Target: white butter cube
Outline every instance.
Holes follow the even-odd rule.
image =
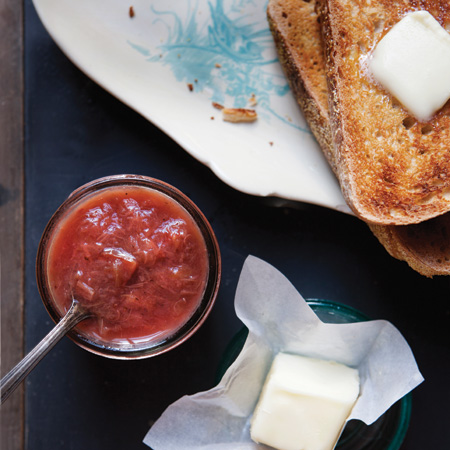
[[[279,353],[275,358],[265,383],[251,422],[251,438],[256,442],[268,445],[281,450],[329,450],[333,449],[348,417],[359,394],[359,376],[357,370],[338,363],[283,353]]]
[[[376,47],[369,63],[369,69],[377,81],[388,91],[400,101],[407,110],[419,120],[428,120],[439,109],[443,106],[450,97],[450,35],[428,11],[417,11],[408,14],[389,31],[381,40]]]

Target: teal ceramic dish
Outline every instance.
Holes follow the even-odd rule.
[[[404,439],[409,425],[411,412],[411,394],[408,394],[392,406],[389,410],[370,426],[359,420],[353,420],[349,421],[336,446],[336,450],[399,450]],[[369,318],[354,308],[330,301],[314,299],[308,299],[307,302],[320,319],[326,323],[346,323],[367,321]],[[234,337],[229,344],[220,363],[217,373],[217,382],[221,379],[226,370],[234,361],[242,349],[248,334],[248,329],[244,327]]]

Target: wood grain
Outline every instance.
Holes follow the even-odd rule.
[[[0,0],[0,273],[1,329],[1,372],[2,376],[8,371],[23,357],[24,348],[24,163],[23,48],[23,2],[13,0]],[[1,407],[1,435],[0,448],[7,450],[19,450],[24,448],[24,391],[21,385]]]

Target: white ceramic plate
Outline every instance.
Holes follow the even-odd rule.
[[[348,212],[337,182],[301,114],[281,70],[266,19],[266,0],[131,0],[34,0],[35,7],[45,27],[62,50],[78,67],[99,84],[161,129],[194,157],[211,168],[217,176],[236,189],[249,194],[306,202]],[[257,122],[234,124],[222,121],[220,110],[213,107],[213,101],[228,107],[251,107],[249,100],[253,94],[256,99]],[[134,10],[134,18],[129,15],[130,5]]]

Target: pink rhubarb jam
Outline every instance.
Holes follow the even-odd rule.
[[[164,340],[187,322],[199,305],[203,295],[208,275],[208,258],[206,246],[198,226],[186,210],[169,197],[155,190],[137,186],[124,186],[104,189],[92,194],[68,214],[56,232],[49,250],[48,267],[49,285],[55,302],[62,315],[70,308],[73,296],[95,315],[78,324],[78,330],[97,340],[118,343],[135,343]]]

